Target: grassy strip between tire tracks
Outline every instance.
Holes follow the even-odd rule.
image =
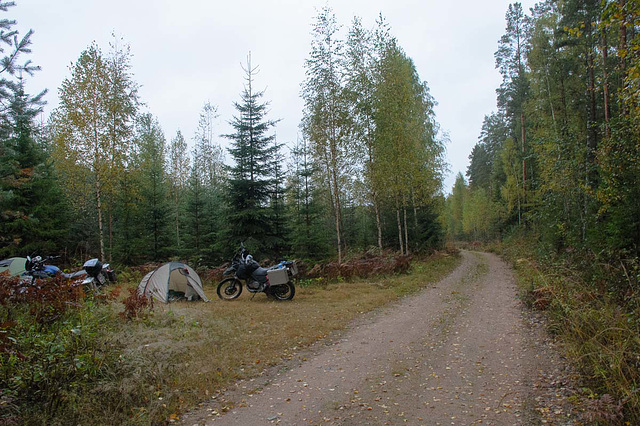
[[[253,298],[246,291],[235,301],[220,301],[215,294],[215,283],[205,283],[205,292],[212,302],[180,302],[164,305],[156,303],[152,314],[145,318],[126,323],[114,320],[115,325],[104,337],[104,348],[119,352],[117,374],[104,374],[104,378],[75,402],[71,419],[30,417],[30,422],[89,424],[157,424],[179,417],[180,413],[212,397],[220,390],[239,379],[256,376],[266,367],[276,365],[314,342],[342,329],[357,316],[418,290],[444,277],[460,263],[457,255],[437,254],[424,260],[414,260],[410,274],[321,284],[300,283],[293,302],[274,302],[259,293]],[[111,310],[122,309],[115,304]],[[133,288],[134,282],[124,286]]]

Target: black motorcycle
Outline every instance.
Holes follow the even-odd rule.
[[[218,296],[224,300],[232,300],[238,298],[242,292],[242,281],[244,281],[248,290],[253,293],[263,292],[269,297],[279,300],[292,300],[295,294],[295,287],[292,280],[294,276],[299,272],[294,261],[283,261],[278,264],[268,268],[261,267],[246,250],[242,244],[240,249],[233,258],[229,267],[224,271],[223,276],[230,276],[225,278],[218,284],[217,291]]]

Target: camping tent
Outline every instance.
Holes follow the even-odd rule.
[[[189,266],[180,262],[170,262],[161,266],[150,272],[143,278],[138,287],[138,293],[148,297],[152,296],[164,303],[168,303],[176,294],[184,297],[188,300],[197,300],[198,296],[203,300],[208,302],[209,300],[204,293],[201,280],[197,273]]]
[[[14,257],[16,258],[11,258],[0,261],[0,273],[5,272],[3,271],[8,271],[10,276],[16,276],[20,275],[25,272],[25,266],[27,259],[20,257]]]

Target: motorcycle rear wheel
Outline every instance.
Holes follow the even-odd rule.
[[[242,292],[242,283],[237,278],[232,277],[222,280],[218,285],[217,290],[217,294],[220,299],[227,300],[232,300],[238,298]]]
[[[295,294],[295,285],[291,282],[287,282],[289,283],[269,287],[266,291],[267,295],[277,300],[284,301],[292,300]]]

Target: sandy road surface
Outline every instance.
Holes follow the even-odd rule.
[[[369,321],[355,324],[336,341],[325,346],[300,364],[275,376],[270,383],[254,392],[243,391],[240,386],[227,397],[236,399],[234,408],[221,415],[212,408],[203,407],[199,415],[184,417],[184,424],[243,425],[279,424],[284,425],[321,424],[357,425],[370,424],[460,425],[467,424],[516,425],[539,424],[548,412],[542,393],[558,395],[556,389],[549,389],[559,385],[548,380],[558,361],[549,349],[541,348],[539,332],[523,322],[522,309],[517,299],[513,275],[507,265],[495,255],[462,251],[463,263],[443,281],[380,312]],[[561,420],[550,423],[565,424],[571,419],[560,409],[555,412]]]

